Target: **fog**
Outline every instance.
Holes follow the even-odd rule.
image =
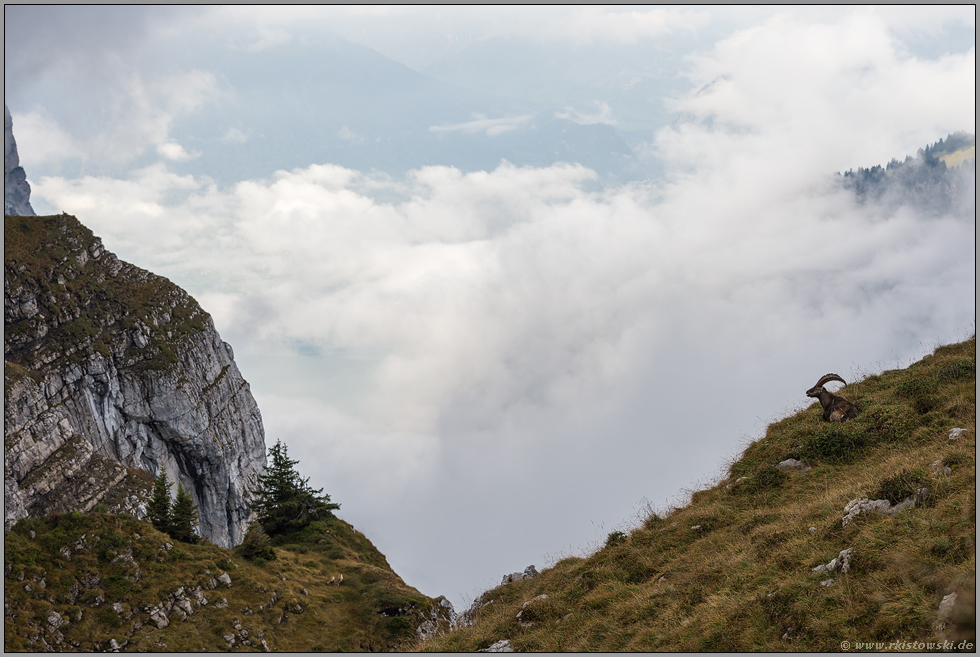
[[[82,133],[58,118],[41,81],[23,95],[13,126],[38,213],[68,211],[102,237],[107,249],[186,288],[212,315],[260,404],[269,443],[282,437],[303,474],[342,505],[339,515],[370,537],[405,581],[431,596],[445,594],[459,608],[506,573],[592,550],[612,529],[627,528],[647,510],[682,503],[689,491],[723,477],[728,463],[772,421],[807,405],[804,391],[828,371],[850,380],[911,363],[940,344],[964,339],[975,331],[975,212],[969,204],[937,217],[900,205],[862,205],[838,183],[836,172],[900,159],[958,129],[972,130],[975,113],[975,52],[972,46],[936,54],[933,42],[956,32],[950,22],[972,28],[972,13],[915,21],[899,10],[774,11],[656,10],[640,15],[580,10],[554,15],[553,31],[535,30],[541,9],[498,13],[454,10],[441,18],[409,11],[399,33],[390,15],[353,12],[336,16],[336,31],[383,53],[421,70],[467,44],[453,43],[437,53],[418,36],[440,19],[481,38],[505,36],[545,48],[680,42],[670,93],[657,100],[666,118],[632,146],[633,157],[656,163],[657,176],[608,178],[575,160],[531,166],[504,160],[484,169],[442,164],[413,167],[402,174],[343,166],[327,157],[228,182],[219,175],[180,167],[208,145],[175,135],[180,114],[209,113],[225,75],[202,65],[157,76],[129,115],[140,130]],[[523,114],[507,103],[508,115],[429,122],[435,134],[521,130]],[[291,38],[289,19],[253,34],[255,17],[244,11],[228,27],[259,53]],[[553,102],[569,121],[615,126],[621,111],[613,97],[572,105]],[[60,152],[72,153],[113,174],[59,170]],[[179,18],[195,29],[215,18],[208,13]]]

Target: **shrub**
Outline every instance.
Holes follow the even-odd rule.
[[[736,492],[756,493],[774,489],[783,485],[787,477],[786,472],[772,465],[761,468],[735,488]]]
[[[942,384],[962,380],[975,379],[975,360],[971,359],[961,359],[940,369],[937,373],[937,379]]]
[[[880,482],[877,489],[870,495],[871,499],[887,499],[890,503],[895,504],[907,498],[914,496],[925,480],[925,476],[923,472],[917,469],[903,469],[901,472],[886,478]]]
[[[896,386],[895,391],[898,396],[911,400],[913,406],[918,413],[923,414],[928,412],[934,408],[935,404],[935,400],[932,393],[935,392],[935,384],[925,379],[913,376],[908,376]]]
[[[605,545],[607,547],[618,545],[625,543],[627,539],[627,535],[621,531],[614,531],[609,533]]]
[[[807,438],[799,451],[799,455],[811,459],[822,459],[838,463],[847,463],[854,459],[860,451],[868,445],[868,438],[856,421],[839,424],[831,424],[813,433]]]
[[[259,565],[257,560],[262,559],[263,563],[269,560],[275,560],[277,557],[275,550],[271,545],[269,536],[263,531],[261,526],[254,522],[249,528],[243,542],[234,549],[234,553],[242,558],[254,560]]]
[[[412,623],[407,617],[401,616],[397,616],[390,618],[387,622],[387,629],[389,633],[395,636],[411,634],[412,628]]]
[[[942,460],[942,465],[948,467],[953,468],[958,465],[970,463],[972,459],[971,456],[962,452],[953,452],[944,456]]]

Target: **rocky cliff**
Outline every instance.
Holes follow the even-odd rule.
[[[5,104],[4,135],[4,198],[5,214],[33,216],[35,213],[29,202],[30,187],[26,180],[26,174],[20,163],[15,140],[12,131],[12,118],[9,110]]]
[[[73,216],[62,215],[42,217],[6,216],[4,240],[5,458],[4,468],[5,528],[23,516],[39,517],[54,512],[100,508],[142,516],[153,475],[162,467],[190,491],[199,507],[200,534],[219,545],[230,546],[240,542],[249,521],[244,496],[265,463],[264,434],[259,410],[233,359],[232,348],[221,340],[208,314],[187,293],[169,281],[118,259]]]

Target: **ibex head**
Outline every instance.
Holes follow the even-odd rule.
[[[836,374],[830,373],[821,377],[815,385],[805,393],[808,397],[819,398],[822,392],[827,392],[823,386],[827,383],[833,381],[837,381],[842,383],[846,386],[847,385],[843,378]]]

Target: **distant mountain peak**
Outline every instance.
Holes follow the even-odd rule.
[[[12,117],[8,108],[5,103],[4,134],[4,200],[5,214],[27,216],[32,216],[36,214],[30,204],[29,200],[31,188],[26,179],[26,174],[20,163],[16,145],[12,130]]]

